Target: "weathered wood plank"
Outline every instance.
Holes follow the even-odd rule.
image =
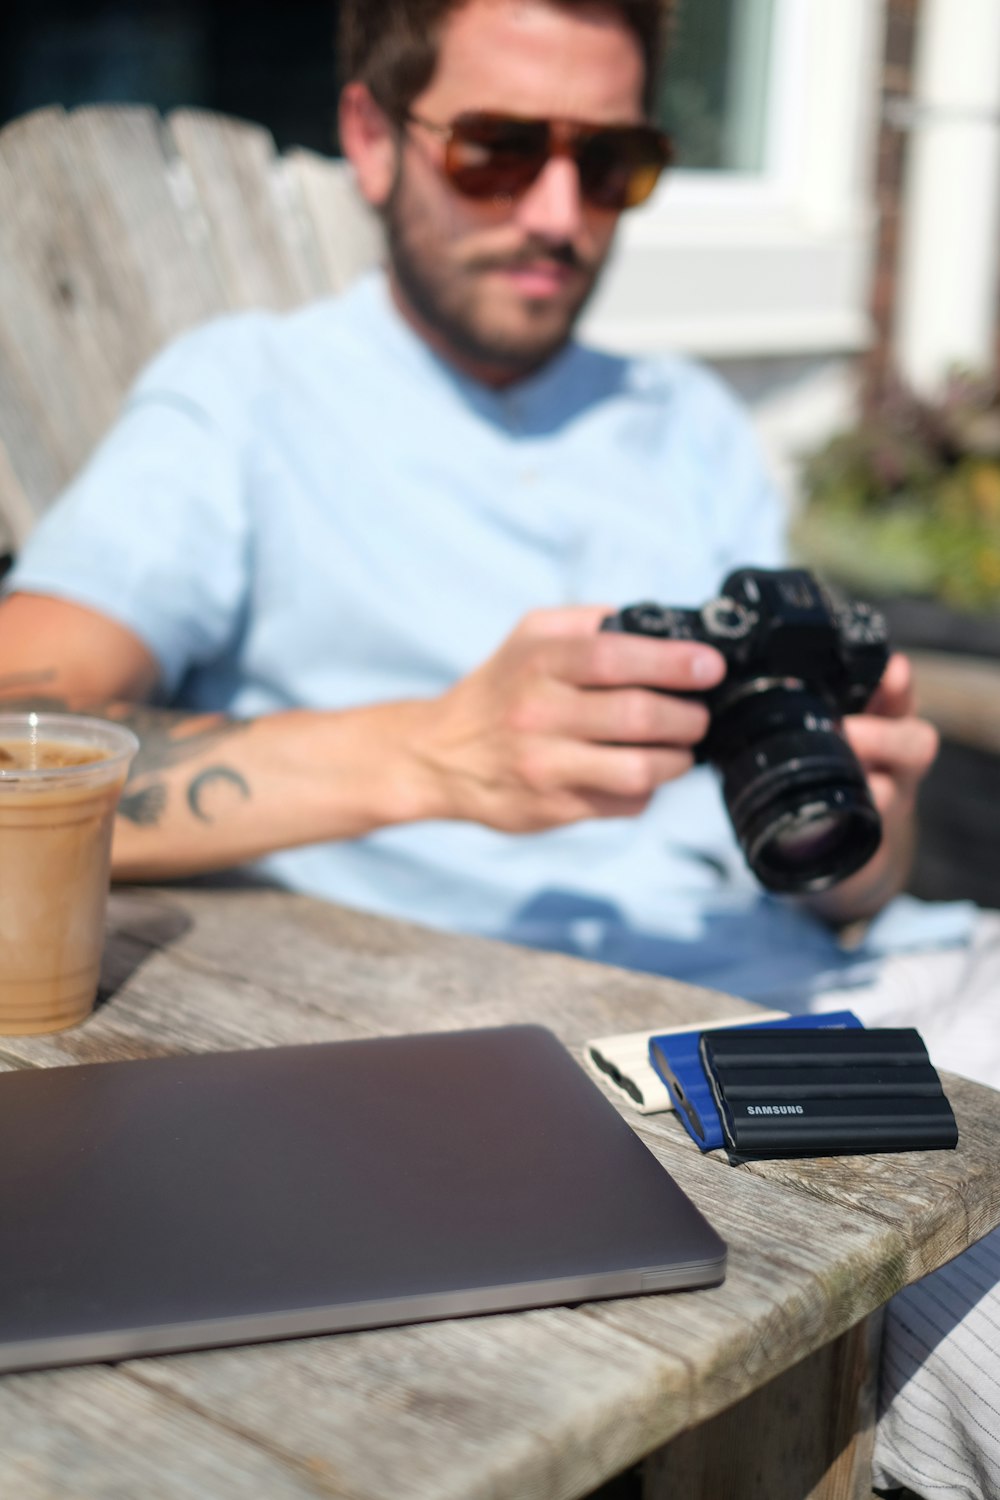
[[[879,1228],[866,1218],[849,1219],[836,1204],[813,1202],[785,1189],[730,1176],[701,1157],[697,1164],[679,1152],[660,1159],[729,1243],[729,1268],[723,1285],[692,1295],[617,1300],[591,1304],[587,1314],[607,1326],[684,1355],[698,1374],[692,1385],[688,1427],[717,1414],[847,1331],[879,1307],[898,1287],[905,1263],[904,1236]]]
[[[46,109],[7,125],[0,136],[0,437],[20,485],[35,510],[41,510],[76,469],[114,417],[121,387],[103,344],[94,309],[114,303],[114,290],[100,261],[94,258],[88,228],[80,213],[62,149],[66,120],[60,110]]]
[[[649,1414],[658,1401],[669,1408],[668,1359],[619,1335],[610,1337],[571,1312],[555,1309],[517,1315],[465,1320],[132,1364],[130,1373],[230,1430],[263,1434],[284,1453],[310,1453],[319,1471],[336,1474],[339,1494],[370,1499],[499,1500],[573,1500],[620,1470],[656,1442]]]
[[[943,1082],[960,1128],[958,1150],[813,1159],[802,1163],[774,1162],[753,1164],[747,1170],[841,1204],[847,1213],[860,1213],[905,1231],[907,1250],[904,1272],[906,1284],[951,1258],[995,1227],[1000,1219],[1000,1205],[991,1158],[1000,1145],[1000,1096],[993,1090],[953,1075],[943,1074]]]
[[[141,366],[172,337],[226,308],[226,293],[203,229],[189,210],[162,123],[155,111],[131,107],[86,107],[69,115],[62,136],[62,151],[82,218],[90,230],[92,255],[98,256],[115,289],[115,296],[96,310],[100,337],[123,393]]]
[[[733,1495],[742,1500],[869,1500],[874,1429],[879,1320],[877,1316],[851,1330],[830,1347],[822,1349],[713,1420],[680,1437],[647,1462],[642,1500],[716,1500]]]
[[[244,1435],[233,1434],[144,1385],[104,1367],[4,1377],[0,1384],[0,1493],[9,1500],[143,1500],[323,1500],[340,1493],[327,1477],[310,1470],[307,1454],[293,1462]]]
[[[328,289],[320,281],[319,262],[310,249],[305,224],[286,188],[285,178],[278,167],[273,140],[264,128],[202,111],[180,110],[170,115],[167,128],[177,153],[189,169],[210,234],[228,304],[233,307],[289,308]]]
[[[280,992],[263,982],[202,963],[185,949],[185,936],[191,920],[187,913],[169,900],[139,891],[112,894],[109,915],[110,939],[103,966],[98,1008],[82,1026],[48,1036],[0,1037],[0,1054],[12,1061],[38,1066],[112,1060],[190,1052],[338,1040],[370,1034],[363,1022],[341,1015],[335,1007],[324,1007],[296,997],[293,988]]]
[[[185,954],[225,973],[259,981],[317,1004],[339,1006],[363,1017],[375,1032],[395,1032],[503,1024],[545,1014],[547,1024],[569,1044],[609,1030],[620,1020],[622,1029],[718,1015],[719,996],[713,991],[485,939],[444,934],[415,924],[396,922],[274,889],[187,889],[176,887],[149,893],[121,893],[129,902],[141,899],[164,902],[191,924],[182,944]],[[727,1000],[727,1015],[746,1003]]]
[[[378,220],[364,202],[354,184],[350,168],[343,162],[331,161],[312,152],[300,149],[288,153],[283,160],[284,170],[299,198],[311,224],[326,283],[331,292],[343,291],[361,272],[380,261],[383,248],[383,236]]]

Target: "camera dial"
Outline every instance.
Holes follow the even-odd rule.
[[[722,638],[728,640],[741,640],[749,635],[756,621],[756,617],[743,605],[725,596],[709,601],[701,610],[702,619],[709,636]]]

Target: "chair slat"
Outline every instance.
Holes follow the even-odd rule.
[[[68,118],[63,150],[74,181],[76,195],[104,263],[113,278],[115,297],[104,312],[104,330],[113,344],[115,369],[124,389],[140,367],[170,338],[225,308],[226,293],[204,220],[194,207],[160,117],[152,110],[133,108],[83,108]]]
[[[327,290],[303,241],[302,226],[283,184],[271,135],[261,127],[199,111],[179,110],[170,116],[166,126],[178,155],[188,168],[206,219],[229,307],[290,308]]]
[[[0,436],[10,464],[33,509],[41,510],[65,483],[114,416],[121,390],[102,310],[115,305],[119,291],[95,247],[95,238],[82,214],[64,149],[65,118],[61,110],[44,110],[20,120],[0,134]]]
[[[379,261],[383,250],[383,235],[377,218],[358,192],[349,168],[345,163],[332,161],[304,149],[295,149],[282,158],[286,173],[294,182],[313,231],[326,289],[331,292],[341,292],[362,272]]]

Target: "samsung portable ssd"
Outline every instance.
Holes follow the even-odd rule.
[[[733,1030],[702,1033],[700,1049],[728,1148],[737,1157],[787,1156],[946,1148],[957,1146],[958,1134],[955,1118],[919,1033],[913,1027],[833,1030]]]

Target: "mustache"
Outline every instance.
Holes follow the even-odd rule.
[[[537,241],[523,246],[516,252],[505,254],[494,254],[477,256],[472,267],[477,270],[515,270],[535,265],[540,262],[553,263],[569,269],[587,273],[591,268],[570,241],[556,243]]]

